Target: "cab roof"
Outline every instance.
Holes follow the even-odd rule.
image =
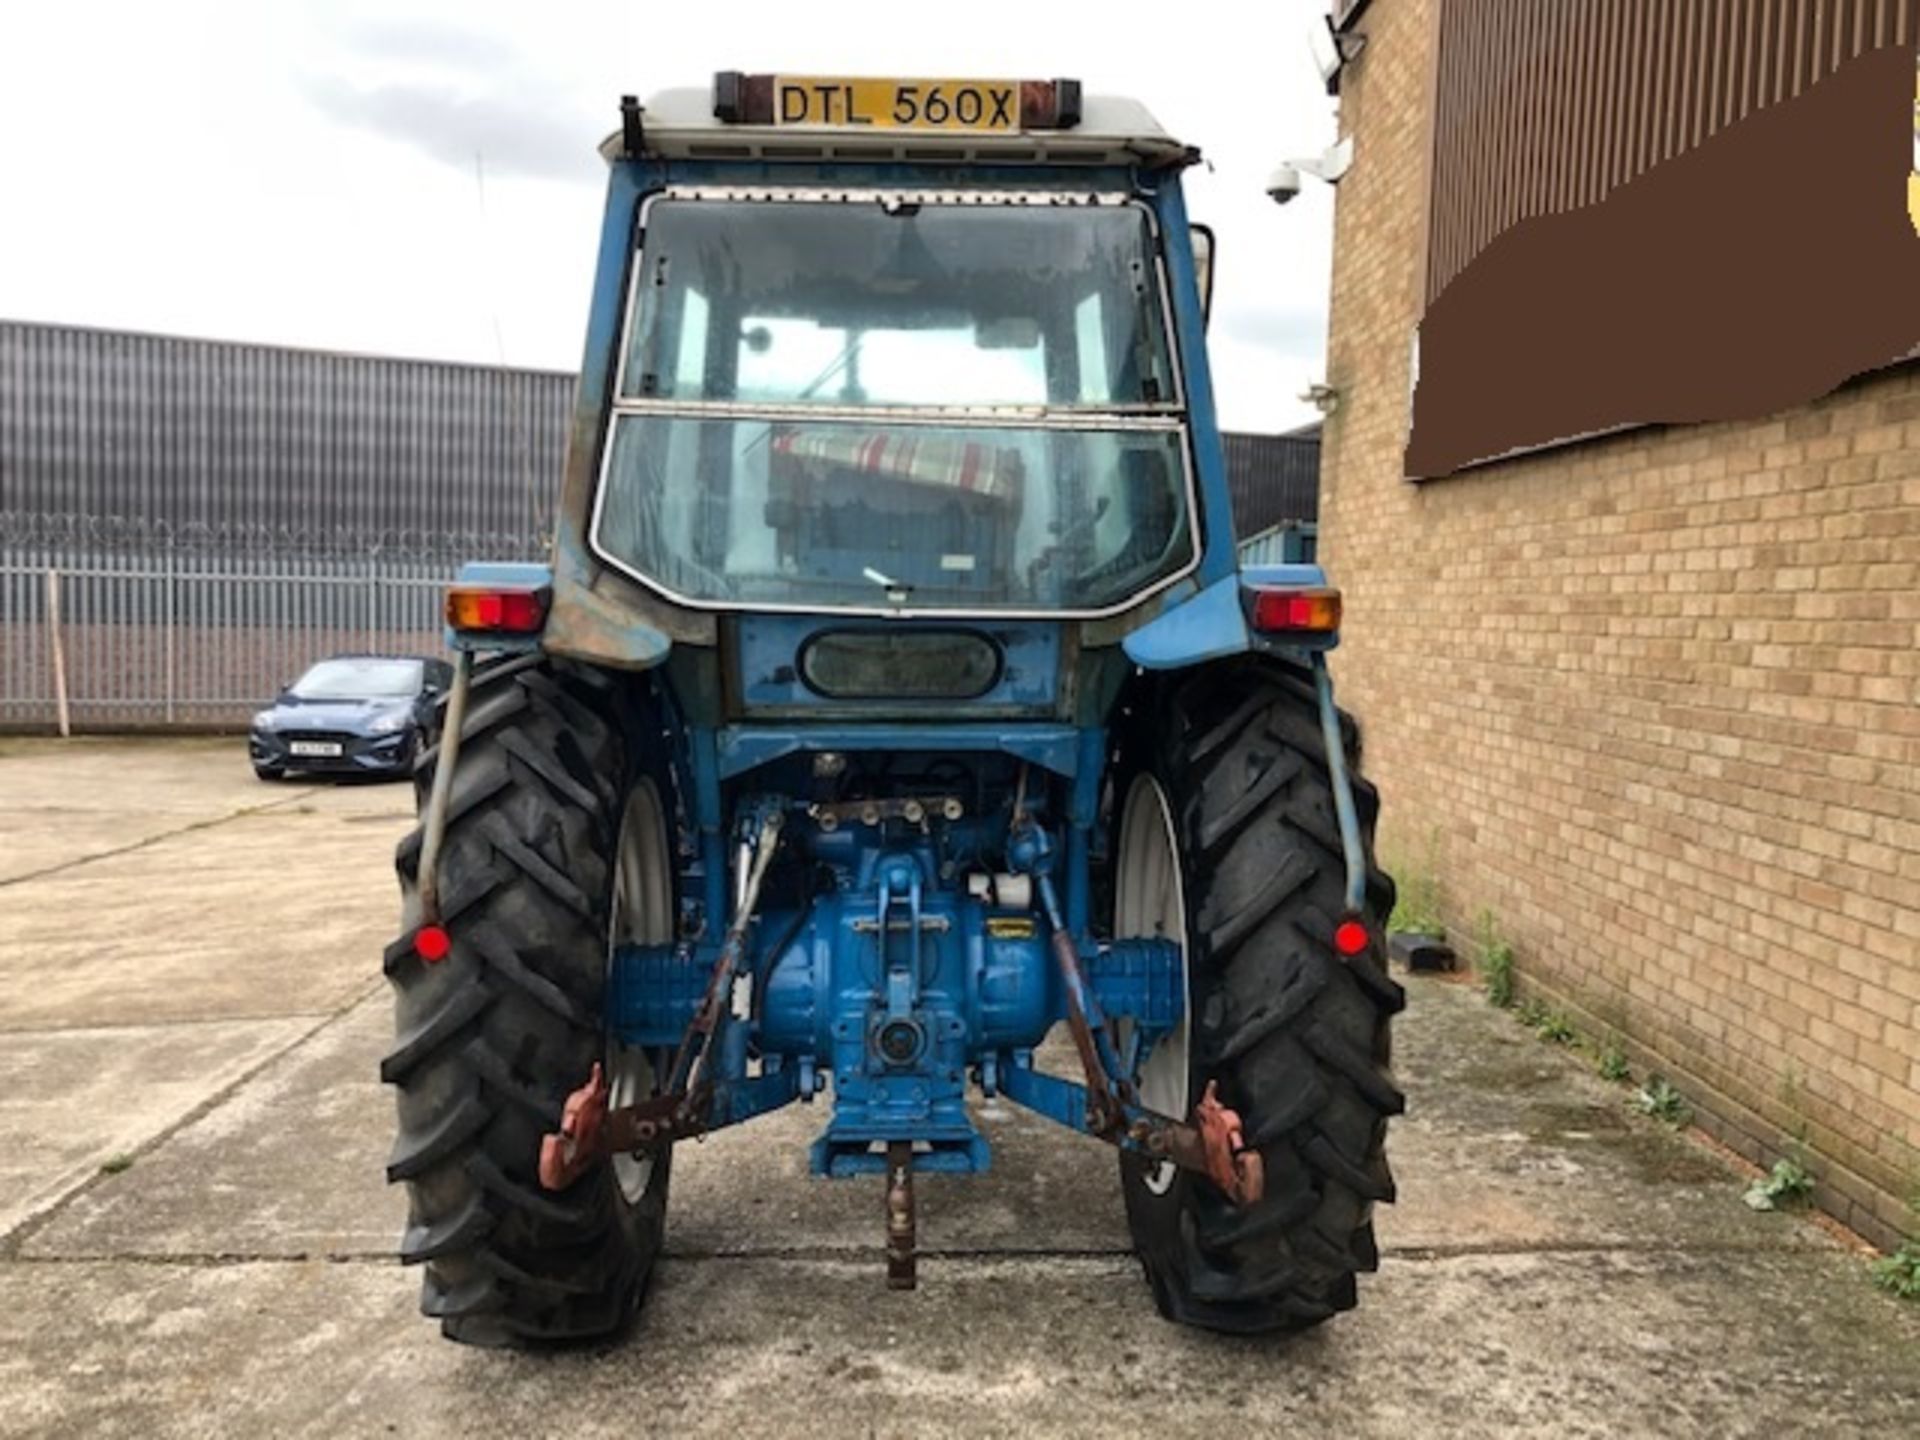
[[[1083,98],[1079,123],[1071,128],[987,134],[952,131],[867,130],[860,127],[726,123],[715,117],[712,91],[686,86],[651,95],[639,111],[641,143],[637,154],[630,154],[624,131],[615,131],[599,147],[608,162],[631,158],[719,161],[732,160],[1114,165],[1160,168],[1195,163],[1200,152],[1171,136],[1141,103],[1130,98],[1094,95]]]

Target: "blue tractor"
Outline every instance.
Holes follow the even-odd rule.
[[[1391,884],[1370,859],[1376,795],[1357,775],[1359,736],[1330,691],[1340,598],[1312,565],[1238,566],[1203,335],[1211,237],[1188,225],[1180,176],[1198,158],[1133,102],[1082,95],[1078,82],[825,80],[724,72],[711,88],[622,103],[551,566],[469,565],[446,597],[457,667],[438,744],[419,764],[420,825],[398,852],[404,931],[386,954],[399,1036],[382,1069],[399,1098],[389,1176],[410,1192],[402,1257],[423,1267],[423,1310],[460,1342],[513,1345],[606,1336],[634,1314],[660,1252],[675,1143],[799,1102],[825,1111],[810,1163],[820,1177],[879,1177],[889,1283],[914,1284],[914,1174],[978,1174],[991,1158],[969,1101],[995,1095],[1115,1148],[1131,1233],[1159,1308],[1171,1319],[1232,1333],[1297,1330],[1354,1304],[1356,1274],[1377,1264],[1371,1211],[1393,1194],[1383,1139],[1402,1101],[1389,1069],[1389,1021],[1403,1001],[1383,962]]]

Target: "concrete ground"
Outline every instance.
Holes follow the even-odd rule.
[[[1159,1320],[1131,1259],[1110,1154],[1002,1106],[984,1107],[996,1169],[977,1181],[922,1181],[922,1288],[912,1295],[883,1288],[879,1182],[816,1182],[803,1169],[819,1112],[800,1107],[678,1154],[666,1260],[635,1332],[608,1349],[535,1356],[474,1352],[446,1344],[415,1309],[417,1278],[390,1259],[405,1206],[381,1181],[392,1108],[374,1073],[391,1025],[377,957],[395,922],[391,848],[410,820],[405,786],[260,785],[236,741],[0,741],[0,1435],[613,1433],[1016,1434],[1292,1430],[1360,1435],[1920,1434],[1920,1314],[1869,1289],[1861,1260],[1811,1224],[1741,1206],[1742,1180],[1708,1152],[1623,1109],[1622,1096],[1455,984],[1415,980],[1396,1048],[1411,1107],[1391,1143],[1402,1199],[1382,1215],[1383,1263],[1355,1312],[1297,1340],[1254,1344],[1178,1330]]]

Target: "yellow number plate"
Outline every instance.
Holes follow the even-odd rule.
[[[986,132],[1017,132],[1021,127],[1021,88],[1018,82],[962,80],[890,80],[825,77],[777,77],[774,83],[774,115],[777,124],[790,125]]]

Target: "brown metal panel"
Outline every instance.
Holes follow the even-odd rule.
[[[1473,186],[1458,198],[1461,231],[1453,264],[1462,266],[1470,260],[1472,239],[1483,229],[1495,223],[1495,217],[1485,208],[1494,205],[1499,141],[1497,98],[1488,92],[1486,77],[1496,72],[1495,28],[1489,21],[1492,0],[1471,0],[1473,13],[1469,22],[1474,69],[1460,78],[1462,98],[1477,95],[1483,118],[1477,134],[1467,141],[1473,175]]]
[[[1713,108],[1714,95],[1719,82],[1724,52],[1724,38],[1720,26],[1721,0],[1703,0],[1696,43],[1692,53],[1692,90],[1687,108],[1685,148],[1691,148],[1717,128]]]
[[[1682,32],[1692,6],[1663,6],[1661,16],[1661,42],[1656,53],[1658,77],[1653,115],[1653,143],[1641,171],[1663,161],[1679,150],[1676,129],[1681,72],[1686,51]]]
[[[1592,203],[1611,188],[1618,159],[1621,111],[1624,105],[1626,61],[1634,0],[1610,0],[1610,12],[1603,17],[1605,22],[1600,42],[1603,58],[1596,95],[1590,108],[1588,121],[1595,133],[1593,139],[1594,167],[1593,183],[1587,189],[1587,203]]]
[[[1544,165],[1544,188],[1549,210],[1558,212],[1572,208],[1575,203],[1578,113],[1581,89],[1591,62],[1592,24],[1599,17],[1580,15],[1571,7],[1555,7],[1552,45],[1549,50],[1549,84],[1552,97],[1550,138],[1541,147],[1550,162]]]
[[[1474,210],[1488,186],[1493,156],[1486,135],[1485,98],[1478,124],[1464,128],[1458,138],[1461,184],[1450,188],[1446,196],[1454,215],[1447,234],[1448,245],[1446,277],[1450,277],[1471,258],[1467,248],[1482,222]],[[1466,108],[1476,80],[1488,69],[1487,32],[1483,24],[1485,0],[1459,0],[1447,7],[1459,14],[1458,52],[1463,63],[1451,79],[1453,105]]]
[[[1731,68],[1733,46],[1726,0],[1714,0],[1706,24],[1698,61],[1700,89],[1695,102],[1692,124],[1692,144],[1697,144],[1721,127],[1723,96]]]
[[[1547,111],[1550,98],[1544,72],[1552,41],[1551,18],[1553,7],[1534,7],[1531,31],[1519,71],[1519,83],[1516,94],[1520,146],[1524,162],[1522,181],[1515,198],[1515,218],[1542,212],[1541,184]]]
[[[1702,6],[1699,0],[1675,6],[1676,41],[1670,55],[1671,78],[1664,131],[1666,142],[1661,159],[1665,160],[1689,148],[1688,117],[1692,99],[1694,62],[1700,47],[1698,32]]]
[[[1440,166],[1441,140],[1458,138],[1433,123],[1437,113],[1442,54],[1444,49],[1446,6],[1443,0],[1439,0],[1427,10],[1427,63],[1424,79],[1422,120],[1425,126],[1426,153],[1420,181],[1420,199],[1418,209],[1419,236],[1416,247],[1415,277],[1431,292],[1433,269],[1433,217],[1437,195],[1435,178]]]
[[[1666,20],[1665,13],[1656,6],[1642,5],[1642,20],[1634,51],[1628,59],[1635,76],[1631,139],[1627,165],[1617,183],[1623,183],[1642,171],[1650,159],[1654,142],[1654,116],[1657,112],[1658,76],[1658,59],[1663,53],[1663,33]]]
[[[1798,92],[1798,77],[1802,43],[1801,38],[1806,0],[1781,0],[1782,8],[1773,103],[1778,103],[1794,97]]]
[[[1425,211],[1427,235],[1425,284],[1428,295],[1436,293],[1439,275],[1444,267],[1443,248],[1459,227],[1447,224],[1442,213],[1449,201],[1449,193],[1439,182],[1444,176],[1450,184],[1457,183],[1459,145],[1467,127],[1458,124],[1440,125],[1438,116],[1457,113],[1445,88],[1456,73],[1450,62],[1456,42],[1456,6],[1442,2],[1436,9],[1434,25],[1434,51],[1431,61],[1431,93],[1428,116],[1430,148]]]
[[[1740,0],[1740,46],[1736,62],[1731,73],[1730,104],[1725,123],[1733,123],[1746,116],[1754,104],[1754,72],[1757,62],[1760,35],[1756,27],[1759,6],[1751,0]]]
[[[1787,0],[1758,0],[1759,19],[1756,39],[1757,45],[1748,79],[1750,110],[1757,111],[1774,102],[1774,88],[1771,78],[1777,59],[1779,34],[1777,8]]]
[[[1697,93],[1697,65],[1705,49],[1700,31],[1704,6],[1696,1],[1679,6],[1679,43],[1674,46],[1672,54],[1673,83],[1666,130],[1667,142],[1664,158],[1680,153],[1692,145],[1691,116]]]
[[[1699,127],[1706,94],[1713,90],[1713,57],[1715,53],[1715,34],[1713,30],[1713,13],[1716,9],[1715,0],[1705,0],[1692,8],[1685,51],[1680,57],[1680,111],[1674,135],[1674,155],[1699,144]]]
[[[1485,80],[1496,97],[1499,119],[1495,137],[1495,148],[1489,159],[1493,177],[1492,222],[1502,230],[1511,225],[1516,217],[1515,193],[1519,182],[1522,160],[1515,111],[1515,97],[1520,85],[1518,54],[1524,54],[1525,35],[1537,18],[1538,7],[1527,6],[1511,18],[1511,31],[1503,36],[1491,22],[1486,25],[1491,57],[1497,62],[1490,65]],[[1483,7],[1490,21],[1493,5]]]
[[[1657,117],[1661,114],[1663,60],[1671,52],[1666,32],[1670,23],[1670,13],[1657,5],[1647,7],[1643,47],[1635,56],[1636,67],[1641,71],[1641,81],[1638,88],[1635,123],[1636,133],[1627,179],[1640,173],[1655,161],[1658,142]]]
[[[1516,91],[1516,121],[1524,170],[1514,200],[1513,219],[1543,212],[1542,187],[1550,95],[1544,74],[1552,42],[1551,17],[1554,7],[1534,6],[1527,46],[1519,70],[1519,84]]]
[[[1805,88],[1811,57],[1811,48],[1809,42],[1809,9],[1814,0],[1796,0],[1794,8],[1795,20],[1790,46],[1790,87],[1783,98],[1797,97]]]
[[[1595,0],[1595,10],[1589,43],[1567,46],[1566,56],[1571,73],[1567,109],[1562,119],[1573,148],[1572,162],[1563,168],[1563,179],[1559,191],[1559,208],[1571,209],[1587,203],[1587,191],[1594,173],[1589,115],[1593,96],[1598,88],[1598,73],[1602,63],[1606,17],[1604,4]]]
[[[1501,236],[1433,300],[1421,324],[1421,371],[1405,473],[1415,478],[1452,474],[1466,464],[1639,423],[1748,419],[1797,405],[1912,349],[1920,328],[1920,297],[1900,278],[1911,273],[1913,235],[1886,184],[1886,161],[1899,162],[1914,92],[1915,56],[1908,46],[1890,46],[1850,62],[1842,83],[1821,83],[1636,180],[1572,223],[1526,225]],[[1794,203],[1782,205],[1777,190],[1782,153],[1820,154],[1824,163],[1796,170]],[[1811,256],[1824,256],[1804,285],[1775,282]],[[1541,375],[1565,376],[1566,384],[1542,385]]]
[[[1441,0],[1432,90],[1435,128],[1427,214],[1426,279],[1431,299],[1500,233],[1526,218],[1598,203],[1614,190],[1759,110],[1797,96],[1860,54],[1889,45],[1911,45],[1920,26],[1920,0],[1467,0]]]
[[[1464,18],[1465,7],[1457,2],[1441,5],[1439,53],[1436,59],[1433,112],[1436,143],[1433,174],[1430,179],[1429,255],[1428,293],[1435,293],[1441,283],[1440,276],[1452,273],[1452,247],[1465,231],[1452,212],[1459,204],[1459,187],[1464,181],[1470,125],[1442,125],[1438,117],[1460,113],[1457,93],[1462,87],[1464,51],[1468,41]]]
[[[1575,158],[1571,121],[1577,110],[1584,52],[1589,48],[1592,22],[1598,17],[1574,17],[1556,6],[1548,55],[1548,84],[1552,98],[1549,108],[1552,139],[1542,146],[1549,163],[1544,164],[1543,189],[1548,212],[1561,212],[1571,207],[1570,188],[1574,182]]]
[[[1548,7],[1538,74],[1544,97],[1545,124],[1537,134],[1535,162],[1539,203],[1549,213],[1562,207],[1557,195],[1564,172],[1571,168],[1567,163],[1565,117],[1567,98],[1567,55],[1570,48],[1568,30],[1569,13],[1565,7]]]
[[[1568,115],[1568,137],[1574,148],[1572,163],[1577,172],[1569,188],[1570,206],[1576,208],[1592,202],[1602,191],[1604,148],[1595,117],[1605,113],[1609,71],[1616,52],[1612,39],[1618,6],[1610,1],[1595,4],[1590,31],[1581,44],[1577,26],[1574,35],[1582,59],[1583,85],[1579,104]]]
[[[1467,171],[1472,177],[1471,186],[1459,196],[1462,252],[1455,263],[1465,263],[1464,247],[1478,230],[1494,222],[1492,215],[1481,208],[1495,203],[1494,191],[1498,176],[1494,152],[1500,141],[1498,98],[1487,84],[1486,77],[1495,72],[1491,27],[1484,23],[1488,0],[1464,0],[1471,12],[1464,20],[1469,44],[1475,51],[1468,70],[1460,76],[1456,102],[1476,117],[1474,132],[1467,144]]]
[[[1545,95],[1545,127],[1537,143],[1536,167],[1540,203],[1546,214],[1566,209],[1565,188],[1571,179],[1572,157],[1569,151],[1568,114],[1572,104],[1575,74],[1572,62],[1575,36],[1570,33],[1570,17],[1565,7],[1550,7],[1540,79]]]
[[[1458,5],[1442,4],[1438,9],[1429,122],[1432,128],[1432,146],[1428,185],[1427,218],[1427,293],[1437,293],[1440,275],[1448,270],[1447,247],[1461,231],[1448,212],[1457,198],[1454,191],[1460,181],[1460,159],[1468,125],[1437,123],[1441,115],[1458,114],[1450,90],[1457,82],[1458,68],[1451,63],[1459,44]]]

